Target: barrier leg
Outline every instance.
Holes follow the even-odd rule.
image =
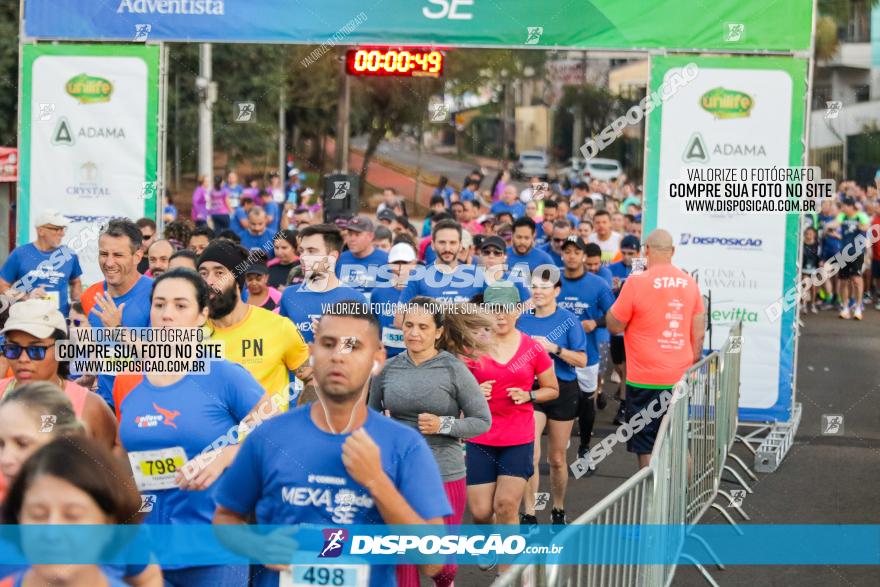
[[[733,499],[728,493],[723,490],[719,489],[718,494],[729,500],[730,506],[737,510],[744,520],[749,521],[750,517],[745,513],[741,506],[735,503]]]
[[[740,536],[745,535],[730,515],[726,510],[714,502],[710,507],[719,511],[726,520],[732,525],[734,529]]]
[[[692,538],[700,543],[709,554],[712,558],[716,567],[720,570],[725,570],[725,566],[721,562],[719,558],[714,551],[710,546],[707,541],[700,536],[694,533],[688,533],[688,538]]]
[[[748,494],[753,494],[753,491],[738,472],[728,465],[724,465],[723,470],[728,472],[732,474],[740,485],[745,489]]]
[[[737,462],[746,473],[753,481],[757,481],[757,477],[748,467],[737,455],[728,452],[728,457],[732,458],[736,462]]]
[[[697,568],[697,569],[709,584],[713,587],[719,587],[718,583],[714,580],[705,568],[701,564],[691,557],[687,555],[682,555],[681,558],[687,560],[689,560],[691,564]]]
[[[751,446],[747,439],[740,435],[735,435],[735,441],[738,441],[742,443],[753,455],[756,454],[756,449]]]

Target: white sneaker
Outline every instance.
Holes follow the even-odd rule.
[[[818,314],[818,309],[816,305],[814,304],[812,304],[810,308],[810,312],[813,314]]]
[[[849,308],[845,308],[840,311],[839,316],[842,319],[850,319],[851,317]]]
[[[860,306],[856,307],[853,313],[853,317],[857,320],[862,320],[862,308],[863,307]]]
[[[620,377],[619,373],[615,370],[616,371],[613,371],[611,375],[610,380],[615,383],[620,383]],[[880,306],[880,304],[877,305]],[[880,307],[877,308],[880,309]]]

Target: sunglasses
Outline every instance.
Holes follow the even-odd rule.
[[[17,360],[25,350],[30,360],[35,361],[40,361],[45,359],[48,347],[49,346],[33,346],[23,347],[20,345],[13,343],[4,343],[2,347],[3,356],[7,359],[12,360]]]
[[[482,251],[483,256],[497,257],[501,257],[505,254],[504,252],[497,249],[487,249]]]
[[[566,241],[568,239],[566,238],[552,238],[552,241],[556,243],[562,243]]]
[[[73,327],[78,328],[82,325],[84,321],[80,319],[75,319],[67,318],[66,320],[69,327]]]

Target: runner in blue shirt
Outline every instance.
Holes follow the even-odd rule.
[[[598,244],[586,242],[586,251],[585,268],[591,273],[595,274],[605,280],[608,285],[613,288],[613,275],[606,265],[602,265],[602,251]]]
[[[251,196],[246,193],[241,196],[240,202],[240,206],[235,209],[233,213],[230,227],[239,237],[248,231],[249,222],[248,217],[249,211],[254,207],[254,202]]]
[[[336,274],[343,282],[359,291],[368,301],[377,281],[377,272],[387,264],[388,253],[375,247],[373,243],[375,227],[370,219],[364,216],[356,216],[349,221],[345,239],[348,249],[340,255],[336,267]]]
[[[269,192],[264,192],[261,197],[261,201],[258,203],[263,209],[266,214],[267,218],[266,226],[268,231],[274,235],[280,230],[281,208],[278,202],[273,199],[273,195]]]
[[[827,262],[838,254],[842,247],[841,236],[840,232],[835,226],[839,211],[835,201],[823,200],[817,219],[817,229],[820,235],[820,254],[822,262]],[[823,286],[826,301],[821,305],[822,309],[829,309],[834,307],[835,297],[840,304],[840,300],[836,294],[838,290],[838,276],[836,273],[830,280],[826,280]]]
[[[559,397],[548,402],[535,404],[535,438],[540,439],[546,426],[548,433],[548,457],[552,503],[551,522],[557,525],[567,524],[564,503],[568,479],[568,467],[566,452],[574,420],[578,417],[581,392],[578,386],[576,368],[584,368],[587,363],[585,331],[575,314],[557,306],[557,299],[561,292],[561,274],[556,267],[541,270],[532,278],[531,287],[534,310],[521,315],[517,323],[517,328],[537,341],[553,358],[556,376],[559,384]],[[535,498],[539,482],[540,442],[535,442],[534,467],[535,472],[529,480],[529,490],[525,492],[523,501],[524,511],[520,519],[523,525],[536,525]]]
[[[342,248],[342,237],[338,227],[328,224],[306,226],[299,234],[300,260],[305,278],[301,284],[288,286],[282,294],[279,314],[292,320],[308,344],[314,341],[312,326],[328,307],[337,302],[352,299],[366,304],[366,298],[358,291],[344,284],[337,278],[332,266],[339,263],[338,259]]]
[[[400,302],[405,303],[417,296],[425,296],[434,298],[442,302],[464,303],[483,291],[484,287],[479,282],[476,267],[471,265],[466,266],[459,264],[458,257],[462,245],[461,240],[462,228],[453,220],[446,219],[437,223],[434,227],[432,243],[438,256],[435,263],[425,268],[418,266],[411,272],[408,283],[401,295]]]
[[[562,246],[573,233],[572,225],[566,219],[558,219],[553,222],[553,228],[552,232],[548,237],[548,242],[540,249],[550,256],[554,263],[562,269],[565,265],[562,256]]]
[[[612,275],[612,290],[616,298],[619,294],[622,287],[632,271],[632,260],[638,256],[641,246],[638,238],[633,235],[625,235],[621,241],[620,248],[622,260],[607,266]],[[625,416],[624,406],[626,386],[626,373],[624,336],[620,335],[611,335],[610,346],[610,355],[615,370],[618,374],[620,379],[615,397],[620,403],[619,407],[614,420],[615,424],[619,425],[623,423]]]
[[[558,266],[550,255],[535,246],[536,224],[534,220],[526,216],[516,220],[513,225],[513,237],[512,246],[507,249],[507,262],[512,272],[521,272],[518,266],[524,264],[528,267],[528,274],[532,275],[536,269],[542,265],[554,265]]]
[[[261,207],[255,206],[248,213],[248,230],[241,233],[241,245],[249,250],[258,249],[264,251],[268,258],[274,258],[274,235],[277,233],[272,231],[267,225],[268,216]]]
[[[578,450],[579,455],[587,454],[595,416],[595,393],[598,387],[599,353],[595,330],[605,326],[605,313],[613,305],[614,297],[610,287],[605,280],[587,271],[585,267],[586,245],[581,238],[571,234],[563,246],[563,258],[565,262],[561,291],[558,301],[559,306],[574,313],[580,321],[586,335],[587,366],[577,369],[578,382],[582,393],[579,412],[580,446]],[[593,466],[588,464],[588,470],[594,470]]]
[[[216,482],[231,463],[240,446],[239,439],[247,426],[273,414],[272,402],[267,395],[259,415],[254,410],[264,395],[262,387],[244,367],[226,360],[211,361],[209,373],[150,373],[121,400],[119,437],[131,464],[137,486],[143,495],[151,495],[153,507],[145,521],[152,524],[203,524],[211,522],[215,508]],[[165,273],[156,280],[152,291],[151,320],[157,328],[192,328],[204,326],[208,317],[208,285],[198,274],[187,269],[176,269]],[[243,566],[196,566],[172,565],[163,567],[165,580],[173,585],[245,585],[248,569]]]
[[[65,317],[69,314],[69,299],[79,300],[82,292],[81,276],[82,272],[77,255],[69,247],[61,244],[66,228],[70,224],[69,220],[55,210],[45,210],[36,220],[37,239],[33,242],[14,249],[0,270],[0,292],[6,292],[11,288],[18,292],[50,298]]]
[[[313,368],[319,391],[318,401],[272,419],[258,427],[245,441],[232,466],[220,481],[215,525],[245,525],[253,514],[258,524],[309,524],[338,527],[354,524],[442,524],[442,517],[452,513],[436,462],[421,433],[367,408],[365,400],[370,376],[380,374],[386,355],[380,343],[378,323],[366,305],[339,304],[322,316],[313,346]],[[256,587],[276,587],[284,575],[284,584],[291,585],[307,571],[321,566],[316,552],[314,565],[269,565],[256,574]],[[357,578],[374,587],[395,585],[395,565],[356,565]],[[258,559],[265,551],[259,544],[250,549],[246,541],[239,545],[243,553]],[[431,577],[440,572],[442,565],[422,565],[422,572]]]
[[[390,283],[392,287],[378,287],[374,289],[371,298],[371,305],[379,321],[382,341],[389,359],[406,350],[402,329],[394,326],[394,318],[401,294],[406,285],[410,272],[417,264],[416,254],[408,243],[402,242],[393,246],[388,255],[388,263],[393,274]]]
[[[480,244],[480,256],[481,264],[478,269],[478,283],[482,284],[482,291],[498,281],[511,281],[520,293],[520,300],[524,302],[530,299],[531,293],[529,285],[531,278],[531,272],[511,271],[504,270],[508,266],[505,241],[499,236],[491,235],[485,237]]]
[[[99,267],[106,280],[89,287],[83,294],[81,301],[91,328],[113,328],[120,327],[137,328],[150,326],[150,296],[153,280],[138,273],[137,266],[143,254],[141,250],[142,234],[136,224],[127,219],[116,219],[110,221],[99,237]],[[115,407],[112,397],[114,375],[99,375],[97,392],[115,412]]]
[[[490,208],[490,212],[497,217],[501,214],[506,212],[512,215],[514,220],[525,215],[525,207],[523,203],[519,201],[516,186],[509,185],[504,188],[501,199],[492,204]]]

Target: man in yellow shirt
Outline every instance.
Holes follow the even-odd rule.
[[[211,243],[198,258],[199,273],[210,287],[209,304],[209,325],[213,330],[212,339],[224,342],[225,358],[242,365],[254,376],[268,394],[278,395],[276,402],[286,410],[289,396],[290,373],[304,364],[309,357],[309,350],[296,326],[289,320],[271,312],[245,303],[241,296],[246,270],[251,262],[248,251],[230,240],[220,239]]]

